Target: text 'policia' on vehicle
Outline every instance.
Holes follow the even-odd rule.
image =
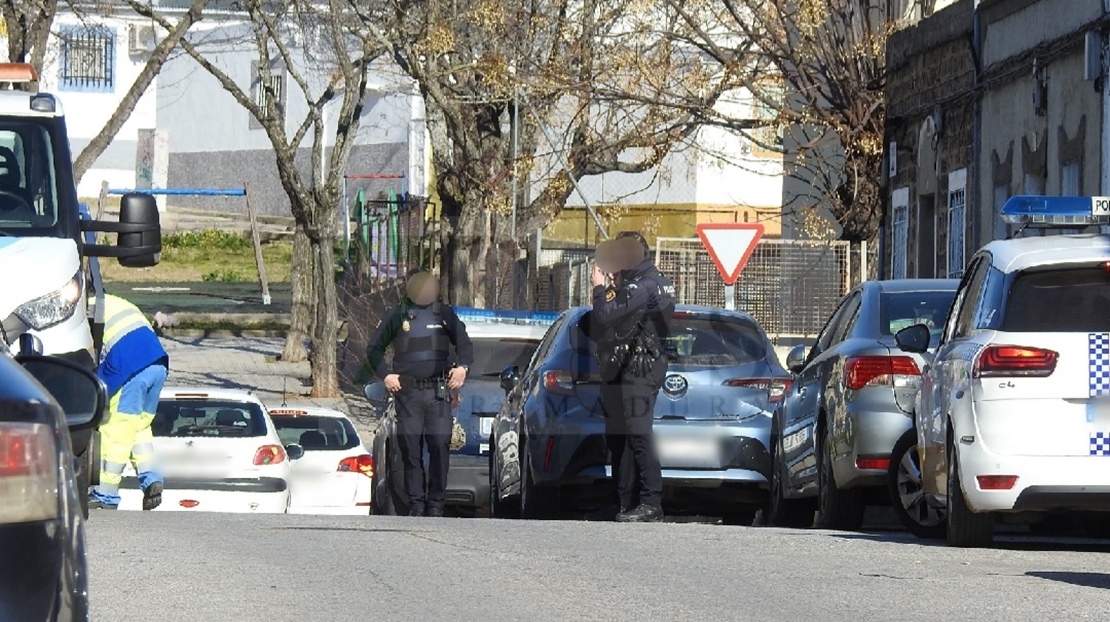
[[[68,135],[61,103],[52,95],[34,91],[39,76],[30,64],[0,63],[0,94],[0,266],[0,315],[5,343],[13,346],[21,334],[32,333],[41,343],[43,354],[61,357],[95,370],[103,327],[103,290],[97,257],[115,257],[125,267],[147,267],[158,263],[161,249],[159,215],[152,196],[132,193],[121,198],[119,224],[91,220],[87,207],[78,203]],[[95,438],[92,428],[73,433],[73,449],[78,458],[78,488],[84,492],[94,483],[99,469],[98,451],[87,451]],[[117,247],[96,243],[95,232],[118,233]],[[81,493],[82,505],[87,503],[87,493]]]
[[[950,545],[983,546],[992,542],[995,522],[1050,524],[1057,518],[1090,520],[1089,526],[1104,534],[1110,519],[1110,360],[1110,237],[1101,233],[1076,234],[1076,230],[1110,223],[1110,198],[1021,196],[1010,199],[1001,211],[1007,222],[1025,229],[1058,228],[1063,235],[1043,235],[992,242],[976,253],[967,267],[930,364],[924,373],[914,409],[922,491],[927,500],[946,514],[945,534]],[[927,326],[914,325],[897,332],[896,341],[905,352],[925,353],[935,344]]]

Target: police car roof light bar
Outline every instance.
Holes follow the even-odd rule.
[[[495,310],[464,307],[455,307],[455,313],[464,323],[483,324],[490,323],[513,324],[542,325],[552,325],[560,314],[549,312],[539,312],[512,310]]]
[[[1002,218],[1006,223],[1031,227],[1071,227],[1110,224],[1110,197],[1069,197],[1047,196],[1016,196],[1009,199],[1002,208]]]

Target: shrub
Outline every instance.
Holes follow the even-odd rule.
[[[202,248],[236,251],[251,249],[252,241],[244,234],[216,229],[168,233],[162,236],[162,242],[163,248],[181,249],[191,249]]]

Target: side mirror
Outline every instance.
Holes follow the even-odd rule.
[[[796,374],[801,372],[805,365],[807,352],[807,347],[804,345],[798,345],[791,349],[788,354],[786,360],[786,366],[789,371]]]
[[[911,353],[927,353],[930,343],[931,335],[929,327],[923,324],[917,324],[905,328],[897,332],[895,336],[896,343],[901,350]]]
[[[292,462],[300,459],[305,455],[305,449],[300,445],[295,443],[286,446],[285,450],[288,457]]]
[[[107,402],[105,385],[94,373],[74,363],[57,358],[37,356],[25,357],[21,356],[16,359],[54,398],[61,407],[66,416],[67,424],[71,430],[81,430],[95,427],[101,422]]]
[[[511,392],[519,382],[521,375],[520,368],[515,365],[504,368],[500,375],[500,386],[506,393]]]
[[[364,394],[371,406],[376,410],[384,410],[388,405],[392,398],[390,395],[383,382],[376,381],[364,386]]]
[[[127,256],[119,256],[119,264],[125,267],[150,267],[158,264],[160,260],[161,246],[160,220],[156,200],[152,195],[143,193],[128,193],[121,197],[119,221],[122,229],[118,236],[118,247],[122,250],[131,251]]]

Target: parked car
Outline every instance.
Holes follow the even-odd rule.
[[[304,451],[304,456],[292,463],[289,513],[337,515],[366,515],[370,513],[372,479],[374,471],[374,463],[350,419],[342,412],[318,407],[284,407],[267,409],[283,446],[299,445]]]
[[[500,373],[506,366],[527,364],[531,359],[548,325],[554,320],[554,314],[537,314],[517,312],[478,313],[474,310],[458,309],[459,316],[467,325],[467,331],[474,344],[475,359],[470,368],[467,381],[460,393],[460,403],[452,412],[455,422],[455,444],[451,449],[447,488],[447,505],[459,512],[478,514],[487,511],[489,499],[489,440],[492,422],[504,400],[504,392],[500,387]],[[374,439],[373,454],[377,468],[374,479],[374,514],[390,514],[407,513],[408,499],[404,489],[403,467],[396,435],[396,413],[381,383],[370,386],[372,404],[376,403],[383,415]]]
[[[0,345],[0,549],[4,555],[0,568],[0,620],[56,622],[83,622],[88,620],[88,589],[85,528],[78,486],[76,482],[69,430],[94,429],[102,419],[106,401],[104,385],[85,367],[50,357],[21,356],[19,365],[5,346]]]
[[[958,280],[901,280],[865,282],[849,293],[829,319],[812,347],[797,346],[787,356],[787,366],[794,375],[793,385],[774,413],[772,438],[774,459],[771,489],[764,517],[769,524],[805,527],[813,523],[822,528],[854,530],[861,526],[867,504],[873,500],[884,504],[888,498],[887,476],[896,444],[914,424],[911,416],[925,355],[899,352],[893,336],[901,329],[914,324],[926,324],[938,335],[950,308]],[[936,518],[927,514],[919,519],[928,528]],[[896,507],[904,517],[917,508]]]
[[[291,474],[291,462],[302,457],[305,451],[297,444],[284,446],[264,406],[254,394],[240,390],[176,387],[167,387],[161,392],[159,406],[152,425],[155,453],[165,479],[163,502],[155,511],[196,511],[246,513],[286,513],[290,499],[288,482]],[[120,510],[141,510],[142,497],[133,465],[125,467],[121,491]]]
[[[671,364],[656,406],[654,429],[663,468],[665,508],[672,513],[704,513],[749,525],[766,494],[770,465],[768,446],[771,410],[790,385],[789,374],[781,366],[763,329],[746,314],[702,307],[680,306],[675,312],[670,336],[664,342]],[[581,512],[599,507],[609,500],[611,471],[606,447],[595,346],[590,336],[591,309],[583,307],[565,311],[547,333],[530,365],[512,365],[501,374],[507,398],[493,424],[490,445],[491,504],[493,516],[551,517],[566,511]]]
[[[922,353],[936,344],[935,359],[925,372],[915,413],[924,497],[945,511],[947,542],[958,547],[986,546],[992,543],[996,519],[1026,523],[1053,517],[1053,512],[1099,511],[1093,526],[1104,532],[1110,513],[1110,298],[1110,239],[1102,234],[1031,237],[992,242],[973,256],[964,274],[950,316],[939,337],[919,325],[898,332],[898,343],[905,352]],[[1106,199],[1085,197],[1014,197],[1003,207],[1002,216],[1014,225],[1078,227],[1107,222]]]

